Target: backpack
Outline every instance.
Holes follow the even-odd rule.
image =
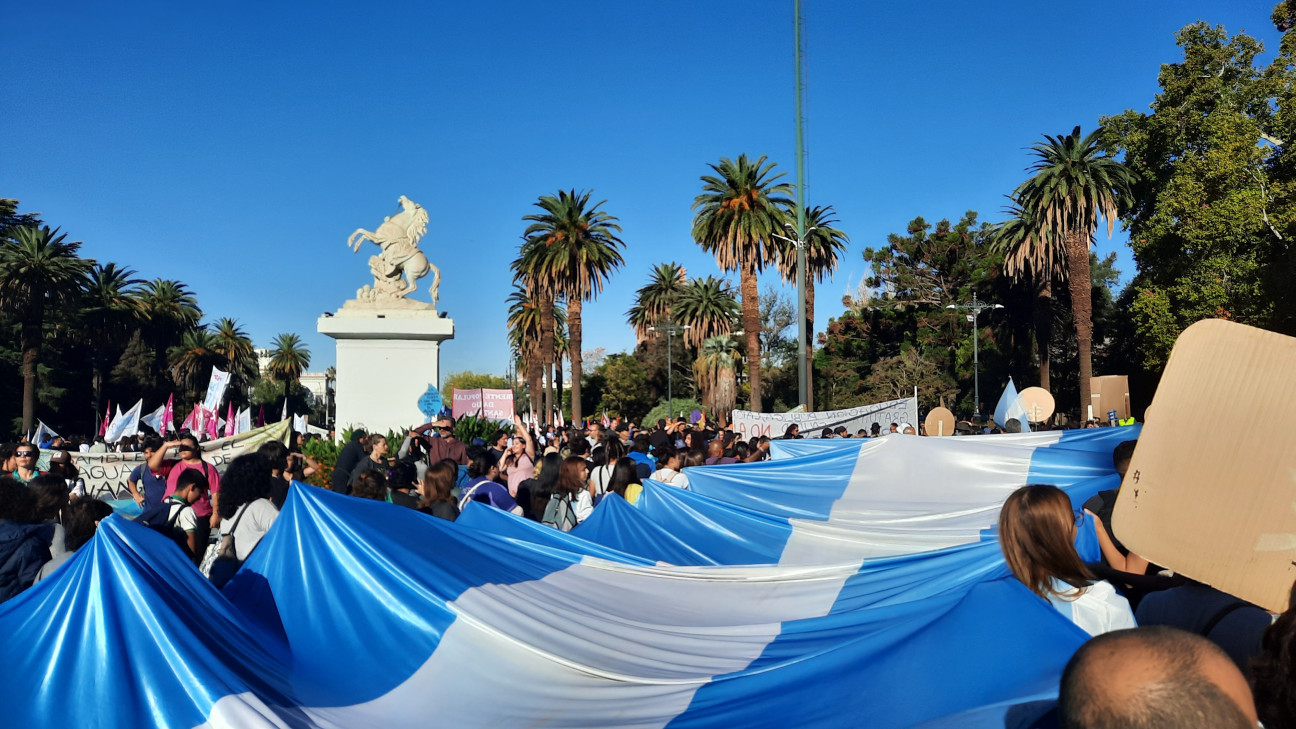
[[[541,522],[564,532],[569,531],[581,522],[576,515],[570,493],[559,496],[555,494],[550,499],[545,509]]]
[[[186,554],[189,554],[187,535],[175,526],[180,514],[187,506],[170,500],[166,500],[161,503],[148,507],[134,520],[138,523],[144,525],[166,536],[176,542]]]

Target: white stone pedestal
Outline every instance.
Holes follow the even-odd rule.
[[[337,340],[336,361],[336,435],[340,438],[345,428],[363,427],[370,432],[384,433],[390,429],[399,431],[427,421],[417,405],[429,384],[439,385],[439,343],[454,337],[454,320],[441,317],[434,309],[356,307],[349,303],[335,315],[319,317],[317,330]]]

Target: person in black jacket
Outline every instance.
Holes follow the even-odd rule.
[[[18,594],[32,584],[44,563],[51,559],[50,546],[54,537],[55,523],[30,523],[37,520],[36,494],[30,489],[8,476],[0,476],[0,603]]]
[[[351,472],[367,454],[369,439],[368,434],[362,430],[355,430],[352,435],[352,440],[340,452],[331,477],[331,487],[335,492],[344,493],[349,493],[350,489]]]

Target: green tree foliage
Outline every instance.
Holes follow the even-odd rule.
[[[485,388],[490,389],[508,389],[512,386],[507,377],[492,374],[469,371],[463,371],[449,374],[442,378],[442,384],[441,389],[444,397],[448,402],[454,389],[469,390]]]
[[[277,335],[272,345],[268,371],[276,380],[295,383],[299,381],[301,375],[309,366],[311,355],[310,350],[306,348],[299,335],[292,333],[282,333]]]
[[[656,401],[655,394],[648,387],[648,375],[643,365],[634,356],[626,354],[614,354],[609,356],[597,372],[601,380],[603,396],[596,410],[601,415],[603,411],[639,422]]]
[[[1161,66],[1159,89],[1148,113],[1131,110],[1102,120],[1106,141],[1124,154],[1125,164],[1136,175],[1136,202],[1122,220],[1128,225],[1137,272],[1118,304],[1131,318],[1122,344],[1131,365],[1159,374],[1178,335],[1189,325],[1204,318],[1223,318],[1296,335],[1296,298],[1290,293],[1296,265],[1291,242],[1296,235],[1296,163],[1285,149],[1296,137],[1296,35],[1285,32],[1279,52],[1268,66],[1255,65],[1263,44],[1243,33],[1230,37],[1222,27],[1199,22],[1184,27],[1177,36],[1183,59]],[[1275,11],[1276,22],[1285,16],[1282,3]]]

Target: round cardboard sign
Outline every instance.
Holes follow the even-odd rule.
[[[1030,387],[1021,391],[1019,395],[1019,401],[1028,414],[1031,423],[1046,422],[1055,412],[1055,399],[1048,391],[1040,387]]]
[[[954,435],[956,422],[954,414],[949,409],[942,407],[936,407],[929,412],[924,421],[927,436],[950,436]]]

